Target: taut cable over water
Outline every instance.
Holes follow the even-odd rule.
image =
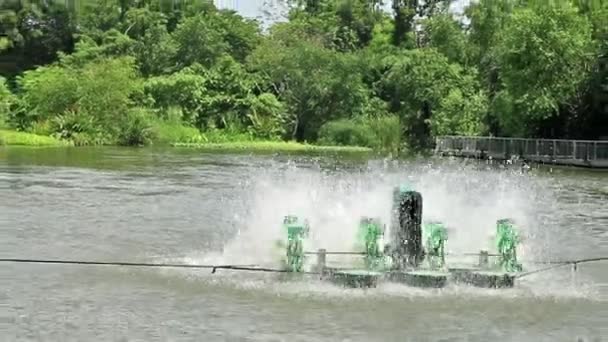
[[[211,269],[213,274],[218,269],[225,269],[245,271],[270,272],[285,273],[290,271],[286,270],[268,268],[256,267],[256,265],[221,265],[199,264],[190,265],[186,264],[153,263],[116,262],[85,261],[73,260],[57,260],[35,259],[2,258],[0,262],[24,263],[45,264],[62,264],[83,265],[106,266],[148,267],[165,268],[183,268],[206,269]],[[316,272],[306,272],[310,274],[316,274]]]
[[[554,264],[548,267],[519,274],[515,278],[521,278],[530,275],[540,273],[551,270],[557,268],[569,265],[572,265],[574,270],[576,271],[579,263],[580,264],[601,261],[608,261],[608,257],[598,257],[596,258],[589,258],[569,261],[565,261],[545,262],[547,264]]]
[[[124,262],[113,261],[113,262],[92,261],[70,260],[32,259],[8,258],[0,258],[0,262],[7,263],[53,264],[83,265],[100,266],[152,267],[157,268],[180,268],[203,269],[212,269],[211,274],[215,273],[219,269],[242,271],[288,273],[292,271],[285,269],[278,269],[259,267],[255,265],[222,265],[200,264],[182,264],[160,263],[146,263]],[[551,264],[551,266],[519,274],[515,277],[519,279],[534,274],[541,273],[564,266],[571,265],[576,269],[577,265],[587,263],[602,261],[608,261],[608,257],[599,257],[595,258],[590,258],[574,260],[560,261],[530,261],[531,263],[542,264]],[[362,254],[358,252],[327,252],[327,254]],[[317,275],[322,273],[307,271],[299,273]],[[316,252],[308,252],[305,254],[319,254]],[[477,255],[473,253],[467,253],[467,255]]]
[[[108,261],[59,260],[24,258],[3,258],[0,262],[51,264],[61,264],[130,267],[209,269],[213,275],[219,269],[239,271],[281,273],[297,273],[317,276],[350,287],[376,287],[379,281],[397,282],[416,287],[438,288],[446,286],[448,282],[463,283],[486,288],[510,288],[514,286],[515,280],[572,264],[572,271],[576,272],[578,264],[607,260],[608,257],[601,257],[573,260],[547,262],[528,260],[528,264],[549,265],[549,266],[523,272],[522,260],[518,260],[516,249],[521,240],[517,226],[512,218],[501,218],[496,221],[495,244],[496,254],[484,249],[477,253],[452,254],[444,251],[449,234],[445,223],[435,220],[422,221],[423,200],[421,193],[413,189],[407,183],[393,188],[390,227],[390,231],[379,217],[364,216],[360,218],[353,251],[329,251],[320,248],[316,251],[305,251],[304,240],[310,237],[311,228],[309,220],[292,214],[284,216],[282,225],[285,237],[275,242],[282,251],[281,266],[275,268],[252,264],[187,264]],[[328,265],[325,258],[329,255],[347,255],[362,259],[348,266]],[[477,265],[451,264],[445,260],[448,255],[459,256],[475,256],[479,258]],[[318,262],[309,269],[306,260],[309,255],[315,255]],[[489,263],[489,257],[497,257],[496,262]]]

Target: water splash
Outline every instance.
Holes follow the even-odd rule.
[[[305,249],[311,251],[322,248],[332,251],[353,251],[356,227],[361,216],[378,216],[388,225],[390,221],[391,197],[393,187],[406,182],[422,193],[424,201],[423,220],[440,220],[450,229],[446,252],[453,254],[470,253],[485,249],[493,253],[496,220],[508,217],[515,220],[524,240],[518,252],[520,259],[544,259],[556,246],[557,238],[546,228],[551,217],[542,213],[555,208],[556,194],[544,179],[524,174],[511,169],[503,169],[458,161],[446,161],[435,163],[373,161],[362,167],[325,169],[318,164],[270,161],[263,167],[258,167],[240,186],[240,210],[235,212],[233,218],[238,232],[224,247],[221,253],[196,252],[189,255],[185,261],[192,263],[256,264],[275,267],[285,251],[276,247],[276,241],[286,238],[280,224],[284,215],[293,214],[310,220],[312,236],[306,241]],[[246,284],[263,287],[282,293],[324,293],[332,295],[363,293],[368,296],[372,293],[410,296],[433,295],[433,292],[391,284],[367,291],[337,289],[331,285],[313,282],[299,283],[259,283],[251,279]],[[501,290],[499,296],[566,297],[588,297],[592,290],[583,286],[563,286],[563,280],[555,282],[561,285],[550,290],[542,279],[531,277],[521,289]],[[478,296],[483,293],[494,297],[496,291],[465,287],[451,286],[440,291],[451,296],[468,295],[471,290]],[[327,262],[348,260],[330,255]]]
[[[490,171],[471,166],[437,165],[425,165],[402,163],[395,165],[387,163],[371,162],[365,168],[327,171],[319,168],[303,168],[292,163],[283,168],[270,167],[257,170],[255,176],[242,188],[244,210],[233,217],[238,227],[237,234],[223,249],[222,262],[268,263],[277,260],[277,250],[273,248],[277,240],[285,238],[281,228],[281,221],[284,215],[293,214],[310,220],[312,235],[306,247],[309,251],[324,248],[330,251],[353,251],[355,232],[360,217],[365,216],[379,217],[388,225],[390,221],[391,195],[393,187],[406,182],[422,193],[424,199],[423,220],[440,220],[450,228],[449,253],[475,252],[484,249],[492,249],[497,219],[508,217],[515,219],[524,235],[529,235],[539,223],[535,215],[536,199],[529,194],[534,184],[526,177],[515,173]],[[522,253],[528,252],[524,245]]]

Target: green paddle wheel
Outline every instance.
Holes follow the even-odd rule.
[[[497,221],[497,226],[496,245],[499,256],[498,262],[498,266],[507,272],[522,272],[522,265],[517,260],[517,255],[516,250],[519,243],[520,239],[512,219],[502,219]]]
[[[359,247],[363,247],[365,268],[369,270],[382,270],[386,268],[387,258],[384,254],[380,245],[381,240],[385,232],[385,227],[378,218],[362,217],[359,224],[357,239]]]
[[[292,272],[302,272],[305,258],[303,243],[304,239],[308,237],[310,229],[309,224],[307,220],[301,220],[296,216],[292,215],[284,216],[283,227],[287,234],[286,255],[285,265],[288,270]]]
[[[443,269],[445,266],[445,243],[448,239],[447,229],[445,227],[442,223],[433,221],[424,225],[423,235],[424,235],[423,239],[425,242],[425,251],[429,266],[433,270]]]

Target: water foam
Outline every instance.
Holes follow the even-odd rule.
[[[424,201],[423,220],[440,220],[449,227],[448,253],[456,254],[476,252],[483,249],[492,251],[496,220],[507,217],[515,219],[524,240],[518,252],[521,259],[540,259],[551,244],[550,234],[543,229],[545,217],[538,215],[540,207],[550,206],[555,195],[537,178],[513,170],[475,165],[455,161],[432,164],[374,161],[363,168],[327,170],[316,165],[291,163],[270,165],[255,170],[250,179],[244,181],[240,190],[243,210],[235,213],[234,220],[239,232],[223,247],[222,253],[193,253],[183,260],[190,263],[253,264],[276,267],[285,250],[276,247],[276,242],[285,238],[280,222],[285,214],[295,214],[310,221],[312,233],[304,248],[310,251],[322,248],[332,251],[353,251],[355,232],[360,216],[378,216],[389,226],[392,188],[406,182],[422,193]],[[250,281],[244,282],[240,279],[232,284],[238,287],[243,286],[263,287],[279,293],[321,293],[334,295],[362,293],[366,296],[374,293],[382,295],[426,296],[434,293],[393,284],[382,285],[376,289],[366,291],[337,289],[334,285],[305,282],[287,284]],[[559,286],[549,292],[545,281],[531,276],[522,289],[497,291],[455,286],[444,289],[440,293],[459,296],[474,291],[476,296],[481,294],[507,296],[587,297],[590,290],[580,287]],[[329,263],[339,258],[328,256]],[[221,281],[233,282],[223,277]]]

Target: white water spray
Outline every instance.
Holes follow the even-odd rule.
[[[284,215],[293,214],[309,220],[311,227],[311,236],[307,241],[306,249],[312,251],[323,248],[329,251],[354,251],[355,235],[359,220],[362,216],[379,217],[389,227],[393,187],[407,182],[423,195],[423,221],[440,220],[449,227],[448,253],[468,253],[486,249],[492,251],[497,220],[505,217],[514,218],[525,236],[526,229],[536,224],[534,213],[535,204],[529,194],[532,184],[526,177],[505,171],[501,172],[480,170],[472,167],[402,165],[395,168],[385,164],[379,166],[370,164],[366,170],[325,172],[317,168],[300,168],[293,165],[282,169],[263,169],[253,175],[250,186],[244,189],[247,212],[239,215],[239,233],[223,248],[222,263],[250,263],[265,264],[277,262],[284,251],[275,247],[276,241],[286,239],[281,224]]]
[[[513,218],[524,240],[518,251],[520,259],[541,259],[556,248],[544,212],[552,210],[551,204],[556,202],[556,195],[541,178],[505,169],[489,169],[456,161],[433,164],[372,162],[364,169],[325,170],[318,165],[272,162],[264,168],[257,168],[239,187],[239,204],[227,211],[233,213],[238,232],[224,247],[221,254],[192,255],[185,261],[193,263],[236,264],[242,265],[253,264],[276,267],[284,254],[284,249],[276,247],[276,241],[287,238],[281,224],[284,215],[293,214],[309,219],[311,226],[311,236],[306,242],[305,249],[312,252],[322,247],[329,251],[354,251],[356,229],[361,216],[376,216],[389,226],[393,187],[406,183],[423,194],[423,221],[439,220],[448,226],[449,234],[446,252],[453,254],[474,253],[484,249],[494,252],[494,241],[497,219]],[[556,273],[550,276],[560,278],[551,289],[546,282],[533,276],[526,280],[525,288],[501,291],[499,296],[566,297],[587,297],[590,290],[580,286],[576,288],[563,282],[568,279]],[[255,281],[256,276],[249,275],[246,284],[279,293],[303,292],[320,295],[341,296],[354,291],[335,288],[330,284],[320,285],[317,281],[300,283],[268,282],[266,275],[261,282]],[[391,295],[394,290],[405,296],[418,296],[421,291],[395,284],[383,284],[376,289],[364,291],[365,294]],[[212,275],[212,279],[241,288],[244,277],[235,278],[235,272],[224,275]],[[484,290],[449,286],[440,293],[460,296]],[[353,261],[352,257],[341,257],[328,255],[328,263]],[[448,264],[460,264],[460,259],[448,256]],[[462,261],[475,263],[475,259],[470,257]],[[313,256],[309,264],[315,261]]]

